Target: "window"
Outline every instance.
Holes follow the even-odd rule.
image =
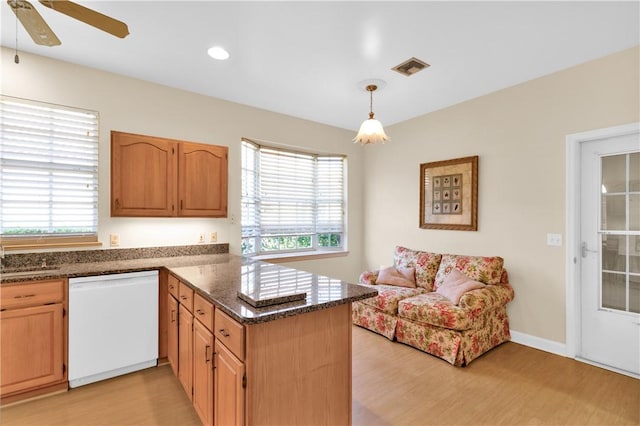
[[[0,100],[0,232],[4,244],[9,240],[27,238],[38,239],[54,237],[76,237],[77,241],[96,240],[97,229],[98,173],[98,113],[3,96]]]
[[[344,155],[321,155],[297,152],[264,146],[248,140],[242,140],[242,254],[258,255],[302,251],[335,251],[344,249],[345,220]]]

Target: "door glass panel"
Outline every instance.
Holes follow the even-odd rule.
[[[629,191],[634,192],[640,192],[640,152],[630,154],[630,164]]]
[[[629,290],[630,306],[629,308],[630,312],[640,313],[640,275],[629,275]]]
[[[618,235],[603,235],[602,250],[602,270],[615,271],[626,272],[626,237]]]
[[[626,155],[618,155],[603,157],[602,160],[602,180],[603,190],[607,193],[616,193],[625,192],[626,188]]]
[[[629,255],[629,273],[640,273],[640,236],[630,236]]]
[[[601,307],[606,308],[638,313],[640,309],[640,241],[640,185],[640,152],[601,157],[601,224],[601,263],[602,269],[601,286]]]
[[[625,274],[603,273],[602,276],[602,307],[619,310],[626,310],[626,278]]]
[[[640,231],[640,194],[629,194],[629,230],[634,231]]]
[[[626,195],[603,194],[602,201],[602,230],[625,230],[626,224]]]

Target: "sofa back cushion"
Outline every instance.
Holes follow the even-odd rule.
[[[434,291],[434,283],[441,259],[442,255],[440,254],[414,250],[400,246],[396,246],[394,253],[394,267],[415,268],[416,287],[424,288],[428,291]]]
[[[499,284],[501,280],[503,269],[503,258],[499,257],[465,256],[459,255],[443,254],[439,268],[436,275],[434,287],[437,290],[444,282],[445,278],[454,268],[461,272],[471,279],[487,284]]]

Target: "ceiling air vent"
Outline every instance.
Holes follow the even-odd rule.
[[[430,66],[430,65],[414,57],[413,57],[392,68],[394,70],[406,76],[410,76]]]

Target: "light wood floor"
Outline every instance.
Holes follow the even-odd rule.
[[[635,379],[572,360],[512,343],[503,344],[464,368],[456,368],[443,361],[355,326],[353,332],[353,424],[358,426],[395,425],[640,425],[640,380]],[[5,425],[201,425],[194,411],[168,366],[162,366],[110,380],[73,389],[65,393],[0,409],[0,424]]]

